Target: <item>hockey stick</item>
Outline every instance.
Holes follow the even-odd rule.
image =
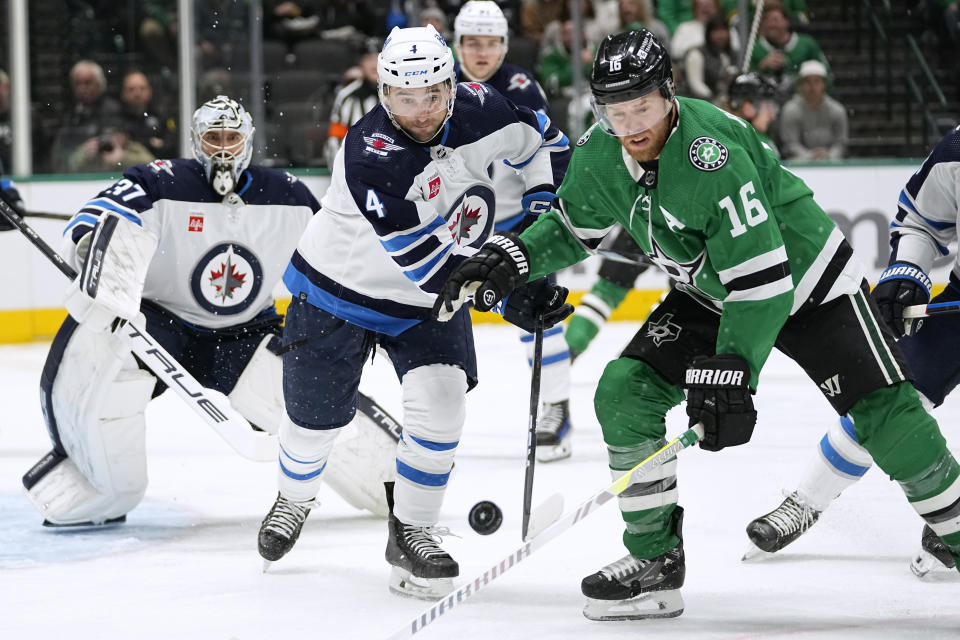
[[[73,214],[67,214],[47,212],[39,212],[29,211],[24,214],[28,217],[66,221],[70,220],[73,216]]]
[[[523,540],[527,540],[527,536],[531,513],[533,487],[536,456],[536,432],[539,404],[544,334],[543,317],[538,315],[535,320],[534,339],[534,352],[532,366],[530,396],[526,466],[524,484],[521,533]]]
[[[268,461],[276,459],[277,449],[275,437],[265,432],[255,431],[246,419],[235,410],[223,394],[204,387],[151,336],[137,321],[120,321],[115,331],[126,337],[131,351],[162,381],[178,395],[210,426],[241,455],[251,460]],[[77,276],[76,271],[53,249],[5,202],[0,199],[0,214],[21,231],[64,275],[73,281]]]
[[[937,315],[955,313],[960,312],[960,301],[950,301],[946,302],[932,303],[924,305],[912,305],[903,308],[903,319],[913,319],[924,318]]]
[[[398,640],[411,637],[442,616],[475,594],[551,540],[575,525],[593,512],[595,508],[603,505],[624,491],[631,483],[639,480],[674,457],[682,450],[698,442],[704,435],[703,423],[698,423],[681,434],[627,472],[604,489],[585,501],[572,512],[551,524],[542,531],[535,534],[521,546],[452,593],[435,603],[392,635],[388,640]]]

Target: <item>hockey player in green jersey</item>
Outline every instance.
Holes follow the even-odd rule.
[[[684,400],[691,425],[702,421],[706,434],[699,446],[712,452],[749,441],[756,421],[752,398],[762,366],[774,345],[799,364],[839,414],[851,414],[859,441],[889,476],[899,482],[911,505],[929,523],[936,522],[951,553],[960,559],[960,519],[940,523],[937,514],[960,498],[960,467],[949,451],[934,419],[922,408],[901,353],[868,295],[864,274],[842,234],[815,201],[803,181],[783,167],[750,125],[704,101],[675,97],[669,54],[651,33],[643,29],[606,37],[599,47],[590,78],[597,123],[579,140],[553,209],[518,236],[496,235],[449,277],[434,312],[446,318],[472,295],[477,310],[488,310],[520,284],[585,259],[618,222],[626,229],[649,258],[678,282],[617,359],[607,365],[594,395],[613,474],[626,472],[665,443],[665,414]],[[683,612],[681,593],[685,570],[675,459],[619,494],[627,555],[584,579],[580,588],[588,598],[583,614],[592,619],[671,617]]]

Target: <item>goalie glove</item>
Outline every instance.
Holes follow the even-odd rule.
[[[757,419],[757,414],[753,405],[749,383],[751,373],[748,363],[740,355],[724,353],[709,357],[696,359],[686,371],[685,387],[688,391],[686,408],[690,426],[703,422],[705,434],[698,444],[701,448],[711,451],[719,451],[725,447],[743,444],[749,441]]]
[[[903,315],[904,306],[927,304],[931,297],[932,284],[930,277],[919,267],[909,262],[898,262],[890,265],[882,274],[871,296],[877,304],[882,319],[898,338],[911,333],[913,328],[913,320],[904,320]]]
[[[88,253],[83,261],[81,272],[68,289],[65,301],[65,308],[75,320],[96,331],[106,331],[117,317],[129,320],[135,318],[139,312],[142,293],[147,270],[158,243],[157,237],[137,224],[115,214],[107,213],[102,215],[92,234]]]
[[[472,295],[475,308],[480,311],[489,311],[503,298],[526,280],[530,270],[527,250],[516,234],[505,232],[493,236],[482,246],[479,252],[456,267],[447,279],[433,308],[433,317],[441,321],[448,321]]]

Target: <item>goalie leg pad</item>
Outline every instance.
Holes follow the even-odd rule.
[[[252,424],[271,434],[276,435],[285,416],[285,409],[282,385],[282,358],[275,352],[280,343],[280,337],[270,334],[264,337],[243,370],[228,398],[233,407]]]
[[[394,513],[401,522],[412,525],[431,526],[437,523],[447,482],[465,419],[465,396],[467,389],[467,378],[462,368],[453,365],[433,364],[415,368],[404,375],[402,382],[404,417],[403,436],[397,448],[395,499]]]
[[[45,474],[34,473],[34,485],[28,489],[31,499],[51,522],[65,524],[92,521],[97,522],[123,515],[138,504],[147,487],[144,410],[151,397],[155,382],[153,375],[139,369],[120,337],[109,333],[98,333],[81,325],[73,334],[65,350],[50,391],[51,426],[56,432],[70,463],[50,465]],[[64,495],[59,499],[52,495],[58,492]],[[44,483],[44,477],[54,474]]]
[[[368,511],[376,515],[386,518],[389,512],[382,483],[396,481],[396,458],[399,426],[385,410],[361,393],[356,416],[342,431],[328,460],[325,473],[326,483],[355,508]]]

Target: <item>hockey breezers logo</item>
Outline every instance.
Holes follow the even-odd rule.
[[[842,392],[839,381],[839,374],[835,374],[835,375],[823,381],[819,386],[827,396],[832,398],[841,394]]]

